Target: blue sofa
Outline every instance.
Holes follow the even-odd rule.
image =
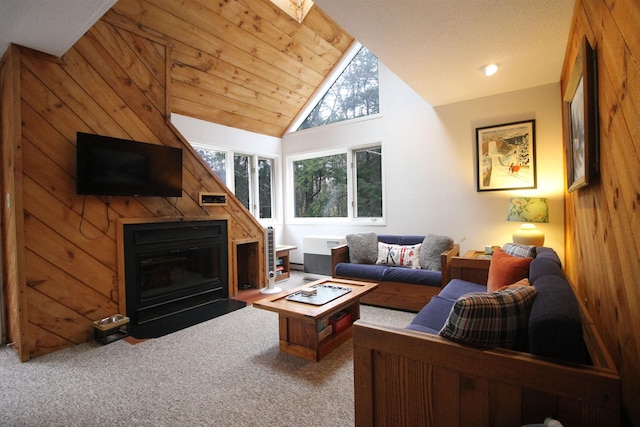
[[[560,260],[552,248],[538,248],[536,256],[529,266],[529,279],[532,285],[536,287],[537,293],[530,310],[528,326],[528,336],[522,343],[527,347],[518,349],[535,355],[579,363],[590,363],[583,336],[581,313],[577,300],[562,270]],[[487,292],[487,286],[458,279],[453,279],[417,314],[407,329],[436,334],[442,329],[456,300],[462,295],[472,292]]]
[[[584,306],[576,298],[570,284],[564,275],[557,254],[551,248],[540,248],[536,257],[529,265],[529,279],[537,291],[529,311],[527,342],[522,351],[502,348],[486,348],[455,342],[437,334],[445,323],[457,297],[469,292],[486,292],[486,286],[459,279],[455,272],[467,259],[455,257],[450,261],[454,277],[415,317],[406,328],[387,326],[360,319],[353,324],[355,426],[404,424],[411,425],[519,425],[539,423],[547,417],[558,419],[566,426],[574,425],[585,426],[620,425],[621,395],[621,381],[615,365]]]
[[[396,267],[387,265],[373,264],[359,264],[350,262],[348,244],[332,248],[331,254],[332,268],[332,276],[336,278],[375,282],[379,284],[378,289],[362,298],[361,302],[366,304],[417,312],[435,295],[441,290],[443,285],[449,281],[448,271],[449,273],[448,263],[452,257],[459,255],[459,245],[454,244],[452,248],[442,253],[440,257],[440,271],[415,268]],[[413,235],[381,235],[377,236],[379,242],[397,245],[415,245],[424,241],[425,236]]]

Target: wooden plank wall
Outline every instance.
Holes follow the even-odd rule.
[[[122,311],[118,304],[117,220],[136,218],[228,218],[229,249],[233,240],[254,240],[262,245],[264,230],[218,179],[168,121],[171,52],[167,40],[139,32],[133,24],[114,24],[108,15],[91,28],[60,60],[26,49],[11,48],[14,53],[3,62],[3,86],[11,83],[19,93],[12,111],[3,111],[3,190],[13,191],[16,200],[12,209],[4,209],[3,220],[6,258],[16,257],[4,277],[9,283],[10,336],[23,360],[92,339],[92,321]],[[75,194],[75,140],[77,131],[101,134],[183,148],[183,197],[169,199],[154,197],[83,197]],[[226,193],[228,204],[217,207],[199,207],[197,200],[199,191]],[[237,259],[231,252],[229,258],[230,274]],[[24,197],[24,210],[17,204]],[[14,74],[5,73],[7,68],[15,70]],[[260,265],[264,265],[264,256],[260,256]],[[262,272],[261,283],[266,281]],[[5,122],[11,125],[5,130]]]
[[[317,7],[312,7],[302,23],[296,22],[268,0],[245,0],[223,1],[193,0],[120,0],[113,7],[114,17],[134,22],[146,31],[166,37],[174,47],[171,98],[173,112],[266,135],[281,137],[302,108],[355,40]]]
[[[2,228],[2,285],[4,301],[3,314],[5,313],[7,336],[2,339],[10,338],[18,352],[22,355],[26,320],[26,300],[19,298],[25,291],[24,273],[23,236],[16,231],[23,228],[23,217],[16,213],[22,210],[22,193],[16,191],[16,187],[21,187],[21,177],[14,174],[14,168],[21,169],[20,147],[15,145],[12,141],[19,141],[21,133],[19,112],[20,98],[19,64],[16,58],[20,56],[16,47],[10,45],[0,65],[0,135],[2,143],[1,158],[2,163],[1,186],[3,195],[1,212]]]
[[[637,28],[640,18],[640,3],[636,0],[577,0],[561,80],[563,94],[570,76],[581,38],[584,34],[596,49],[598,66],[598,101],[601,175],[599,181],[585,188],[566,194],[565,216],[566,220],[566,272],[584,301],[616,363],[621,376],[626,425],[640,425],[640,368],[640,334],[637,327],[640,322],[640,186],[640,33]]]

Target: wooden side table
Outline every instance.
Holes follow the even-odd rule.
[[[275,249],[276,251],[276,276],[275,281],[277,282],[289,279],[290,277],[290,263],[289,252],[298,248],[292,245],[276,245]]]
[[[450,262],[450,273],[452,279],[456,278],[475,283],[486,285],[487,283],[489,269],[491,261],[491,255],[486,255],[483,251],[469,250],[462,256],[452,258]]]

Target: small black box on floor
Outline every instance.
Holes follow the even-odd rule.
[[[103,344],[107,344],[128,336],[128,328],[129,318],[120,314],[116,314],[93,322],[95,340]]]

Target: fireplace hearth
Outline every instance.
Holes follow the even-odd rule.
[[[230,311],[229,306],[236,307],[236,302],[228,299],[228,285],[227,222],[223,220],[195,221],[123,224],[123,237],[126,303],[126,312],[130,320],[129,333],[136,338],[154,338],[199,323]]]

